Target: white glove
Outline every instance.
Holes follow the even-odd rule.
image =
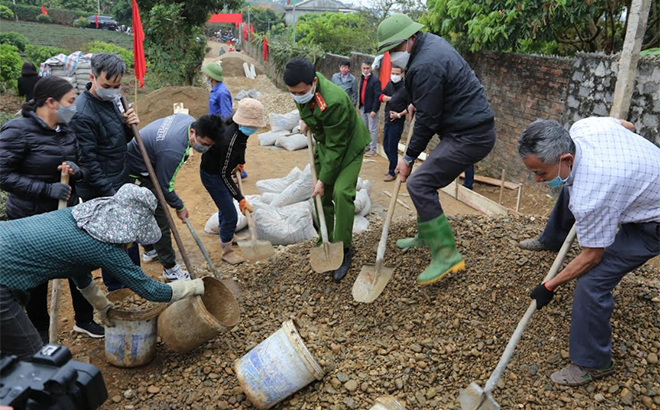
[[[204,284],[203,280],[198,278],[193,280],[185,281],[179,280],[168,284],[172,289],[172,295],[171,302],[175,302],[184,298],[198,295],[202,295],[204,292]]]
[[[100,322],[107,327],[113,327],[114,323],[108,318],[108,313],[114,305],[107,298],[96,284],[92,281],[89,286],[83,289],[78,289],[81,293],[90,304],[97,310]]]

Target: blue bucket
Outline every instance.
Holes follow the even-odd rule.
[[[315,380],[321,380],[324,375],[323,370],[306,347],[292,320],[283,323],[282,328],[270,336],[234,363],[234,369],[243,392],[253,405],[260,410],[269,409]]]

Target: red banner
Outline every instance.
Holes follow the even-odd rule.
[[[133,38],[134,56],[135,77],[139,82],[139,88],[143,87],[144,81],[144,76],[146,72],[146,61],[145,61],[143,44],[144,38],[144,34],[141,22],[138,6],[136,0],[132,0],[132,5]]]
[[[247,24],[243,24],[244,39],[247,40],[248,40],[248,31]]]
[[[41,7],[41,14],[46,15],[48,15],[48,13],[46,9],[45,9],[43,5]]]
[[[266,37],[264,35],[263,48],[263,60],[265,61],[267,60],[268,52],[268,42]]]
[[[243,22],[243,18],[241,13],[223,13],[221,14],[213,14],[208,21],[210,23],[235,23],[237,27],[237,25]]]

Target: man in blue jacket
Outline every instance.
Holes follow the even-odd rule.
[[[407,188],[418,214],[418,233],[416,237],[398,240],[396,245],[401,248],[428,246],[432,256],[432,262],[417,278],[417,284],[424,285],[436,282],[448,274],[465,269],[463,258],[456,250],[454,236],[439,201],[438,190],[450,184],[469,166],[483,159],[492,149],[495,143],[494,116],[486,96],[484,89],[467,63],[451,45],[441,37],[420,31],[424,26],[401,14],[394,14],[380,24],[377,31],[379,53],[390,51],[392,64],[406,69],[405,85],[416,113],[414,132],[404,157],[399,161],[396,170],[402,181],[406,181],[412,170],[413,163],[426,148],[432,136],[438,134],[442,141],[429,154],[424,162],[407,181]]]
[[[189,217],[188,211],[174,189],[175,178],[179,170],[189,157],[191,148],[201,153],[205,152],[219,137],[223,129],[222,120],[217,116],[205,115],[196,121],[192,116],[185,114],[175,114],[170,116],[157,120],[145,126],[140,132],[146,150],[167,203],[171,207],[176,210],[177,215],[184,223]],[[169,225],[165,212],[169,212],[159,204],[155,211],[155,217],[162,234],[161,238],[155,244],[144,246],[146,255],[152,260],[158,259],[164,268],[163,275],[166,280],[190,279],[189,273],[181,268],[176,262],[176,256],[172,245]],[[145,164],[136,141],[134,139],[128,146],[128,165],[131,180],[155,193],[155,188],[152,184]]]
[[[376,155],[377,143],[377,137],[378,121],[377,114],[380,108],[380,96],[382,92],[380,82],[377,76],[372,74],[372,61],[364,61],[361,68],[362,72],[359,90],[359,107],[363,122],[369,131],[371,138],[371,142],[367,148],[365,156],[372,156]]]

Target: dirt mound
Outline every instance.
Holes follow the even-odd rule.
[[[248,62],[248,64],[254,64],[254,60],[250,57],[241,53],[235,52],[231,52],[222,55],[219,61],[223,69],[224,77],[245,77],[245,73],[243,67],[243,62]],[[255,70],[257,75],[264,74],[255,63]]]
[[[189,114],[196,118],[208,113],[208,107],[209,91],[205,89],[197,87],[164,87],[139,99],[138,104],[138,113],[142,127],[157,119],[165,117],[173,114],[173,103],[184,103],[184,107],[189,110]]]
[[[308,347],[326,372],[324,379],[303,389],[277,408],[286,409],[368,409],[379,395],[392,394],[409,409],[458,409],[457,394],[473,380],[483,386],[497,362],[509,338],[528,305],[530,291],[546,273],[555,257],[555,253],[521,251],[516,241],[538,235],[544,224],[540,218],[467,216],[451,218],[459,249],[466,259],[468,270],[432,286],[418,287],[414,279],[429,262],[429,251],[419,248],[403,253],[394,246],[394,239],[415,234],[414,223],[393,223],[384,264],[395,269],[394,277],[380,297],[372,304],[353,303],[350,289],[362,265],[374,262],[380,231],[379,223],[354,239],[355,255],[351,269],[345,281],[334,285],[329,275],[313,273],[309,265],[309,243],[288,247],[265,262],[223,269],[224,276],[234,276],[243,282],[247,290],[241,302],[242,320],[238,326],[188,355],[176,355],[159,344],[157,359],[147,371],[128,376],[115,383],[122,389],[104,409],[130,405],[134,408],[253,409],[244,395],[231,368],[233,362],[278,329],[283,321],[295,318]],[[644,267],[628,275],[614,293],[616,306],[612,319],[614,359],[618,364],[616,374],[587,386],[571,389],[558,388],[549,381],[548,374],[567,364],[572,285],[560,290],[552,303],[534,316],[494,395],[503,408],[548,409],[640,408],[660,394],[660,377],[657,365],[647,365],[646,357],[658,351],[659,318],[656,305],[650,299],[657,294],[658,271]],[[569,256],[576,256],[577,245]]]

